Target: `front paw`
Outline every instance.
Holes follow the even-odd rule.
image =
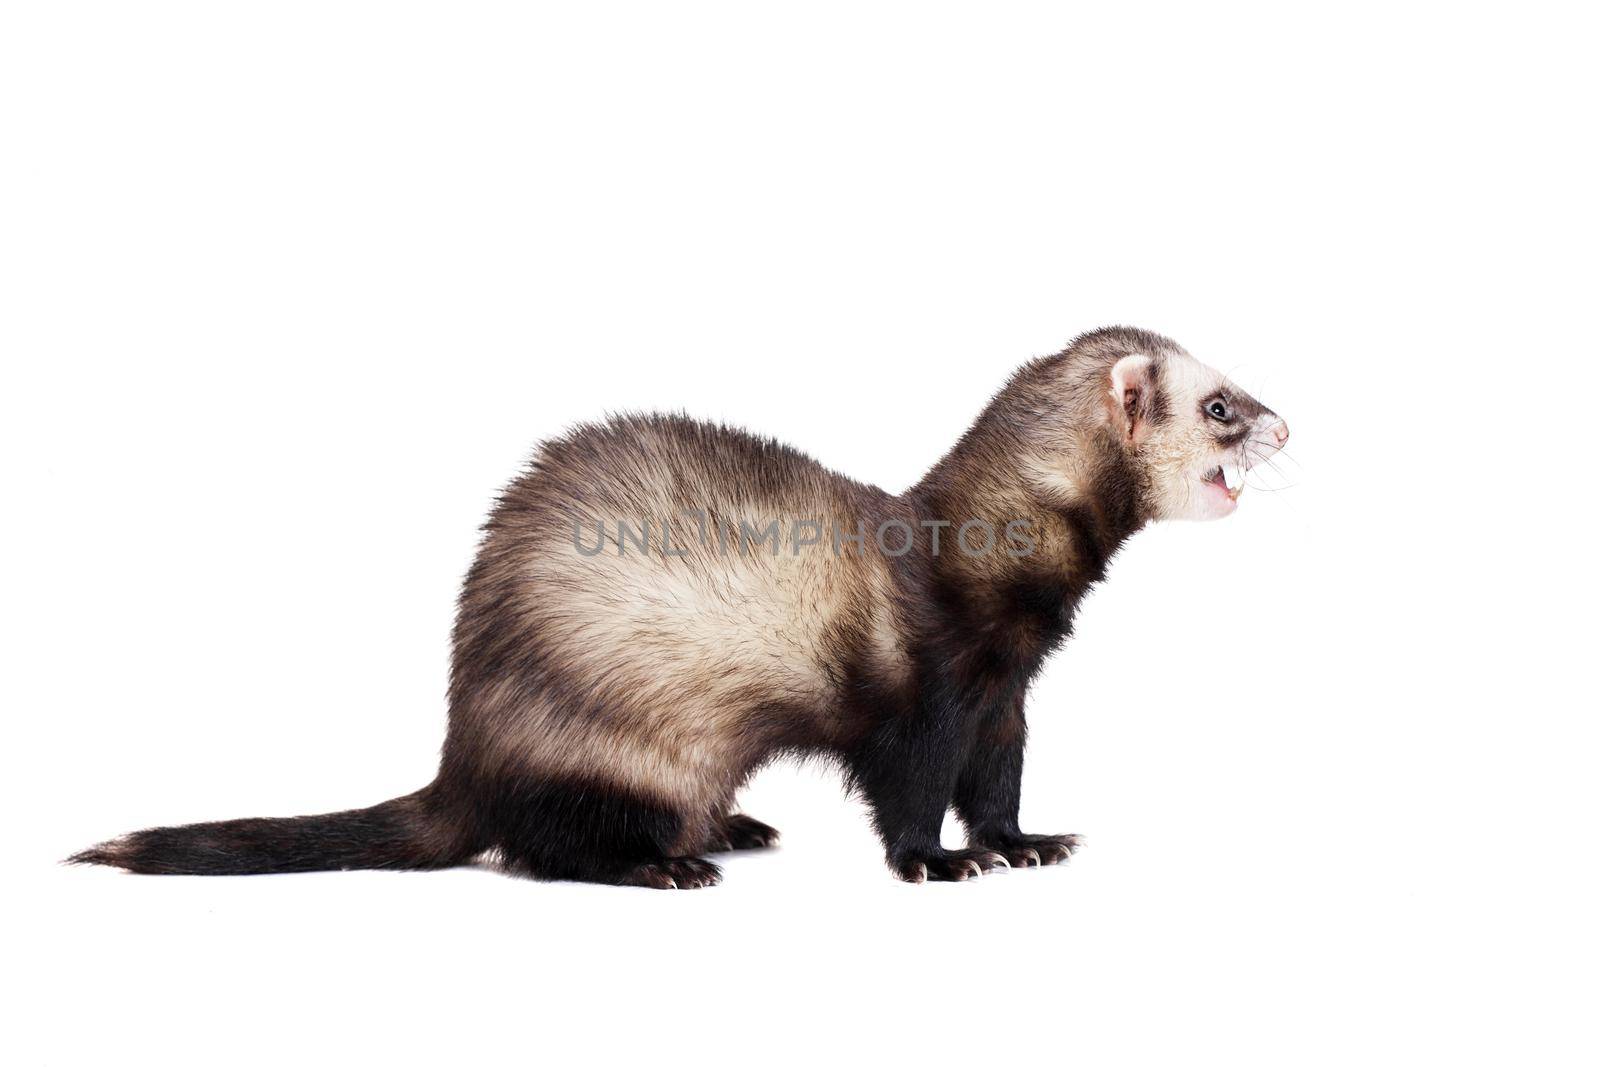
[[[980,848],[949,850],[940,848],[891,858],[890,864],[897,877],[909,882],[920,883],[926,881],[962,881],[980,876],[998,867],[1010,867],[1006,856],[997,851]]]
[[[1074,834],[1056,835],[1017,834],[998,839],[989,839],[973,843],[1002,853],[1012,867],[1024,867],[1050,865],[1066,862],[1083,844],[1081,837]]]

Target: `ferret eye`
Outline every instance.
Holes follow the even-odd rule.
[[[1207,407],[1207,413],[1212,417],[1218,420],[1224,420],[1228,418],[1229,410],[1225,402],[1219,399],[1211,402]]]

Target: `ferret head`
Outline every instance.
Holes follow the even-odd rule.
[[[1172,343],[1153,337],[1115,360],[1104,383],[1103,403],[1107,422],[1138,473],[1146,511],[1157,519],[1216,519],[1233,513],[1244,486],[1244,472],[1273,455],[1286,443],[1289,433],[1285,420],[1211,368]]]

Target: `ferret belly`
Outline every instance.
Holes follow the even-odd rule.
[[[752,769],[783,747],[828,747],[842,731],[839,657],[857,650],[884,662],[894,658],[892,626],[861,627],[861,605],[873,605],[872,572],[882,564],[836,557],[830,547],[722,549],[712,540],[688,546],[681,557],[627,546],[584,557],[569,544],[538,553],[528,563],[525,610],[546,667],[547,692],[520,715],[518,762],[534,773],[607,780],[632,792],[698,807],[723,805]]]

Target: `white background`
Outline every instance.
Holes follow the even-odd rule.
[[[5,849],[4,1057],[13,1063],[454,1060],[653,1062],[1069,1060],[1078,1064],[1595,1063],[1597,922],[1591,442],[1596,388],[1593,34],[1572,5],[984,5],[10,4],[0,22],[0,301]],[[1024,825],[1090,840],[1071,867],[912,887],[891,880],[863,815],[825,771],[778,766],[751,785],[746,809],[785,831],[780,851],[729,859],[720,889],[680,894],[519,881],[481,870],[169,880],[55,865],[75,848],[142,825],[368,805],[429,781],[442,731],[451,603],[492,497],[541,438],[614,409],[679,408],[775,434],[858,478],[898,491],[919,478],[1017,364],[1111,322],[1161,330],[1261,394],[1294,428],[1284,492],[1249,492],[1232,520],[1148,530],[1129,544],[1034,691]]]

